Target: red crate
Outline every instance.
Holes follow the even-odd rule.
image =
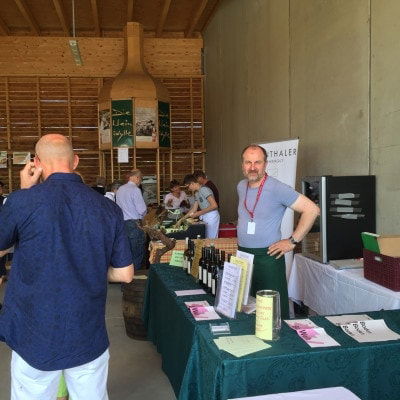
[[[218,237],[221,238],[230,238],[237,237],[237,230],[236,225],[232,224],[220,224]]]
[[[392,257],[379,254],[365,249],[363,250],[364,264],[364,276],[365,278],[394,291],[400,291],[400,257]]]

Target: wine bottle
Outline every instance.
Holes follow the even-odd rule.
[[[202,247],[202,253],[201,257],[199,261],[198,279],[198,283],[201,285],[202,284],[202,280],[203,268],[205,261],[205,247]]]
[[[215,262],[215,252],[213,248],[211,251],[210,260],[210,262],[207,269],[207,287],[206,289],[208,293],[211,293],[212,291],[212,274]]]
[[[187,264],[189,252],[189,239],[187,236],[185,239],[185,247],[183,259],[183,271],[186,272],[187,272]]]
[[[189,239],[188,247],[189,249],[188,255],[187,266],[186,272],[190,275],[194,256],[194,243],[193,241]]]
[[[216,261],[214,267],[212,271],[211,292],[213,296],[216,296],[218,285],[218,281],[219,267],[221,263],[221,257],[219,253],[217,253],[216,257]]]
[[[210,253],[209,248],[206,248],[206,253],[205,262],[203,268],[202,281],[202,285],[206,291],[207,288],[207,278],[208,268],[210,261]]]

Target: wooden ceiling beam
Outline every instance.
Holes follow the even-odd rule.
[[[19,10],[30,26],[31,30],[37,35],[40,35],[40,30],[38,25],[26,4],[24,0],[14,0]]]
[[[211,21],[215,14],[219,5],[220,5],[221,1],[222,0],[216,0],[216,1],[211,11],[205,21],[201,29],[201,32],[204,32],[210,21]]]
[[[208,0],[201,0],[198,7],[195,12],[191,20],[187,30],[185,34],[185,37],[191,37],[198,22],[208,2]]]
[[[60,0],[53,0],[53,4],[63,29],[65,36],[70,36],[71,34],[70,29],[63,6]]]
[[[134,0],[128,0],[127,3],[127,22],[132,22],[134,21],[133,17],[134,17],[133,13],[134,9]]]
[[[171,2],[171,0],[164,0],[164,5],[161,12],[159,20],[157,25],[156,32],[156,37],[160,37],[164,28],[165,22],[168,15],[169,10]]]
[[[92,13],[95,27],[95,32],[96,36],[100,37],[101,35],[98,10],[97,0],[91,0]]]
[[[0,32],[4,35],[8,36],[10,34],[8,26],[7,26],[3,20],[3,19],[0,18]]]

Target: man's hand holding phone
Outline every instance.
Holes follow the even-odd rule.
[[[35,167],[34,162],[28,162],[22,170],[20,171],[21,189],[28,189],[38,183],[41,175],[42,173],[42,168],[40,167]]]

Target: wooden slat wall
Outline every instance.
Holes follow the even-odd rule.
[[[7,150],[9,154],[9,169],[0,169],[0,179],[7,185],[6,192],[19,187],[19,171],[22,166],[12,164],[11,156],[13,151],[29,151],[34,153],[34,144],[43,133],[58,132],[69,136],[80,158],[78,170],[83,176],[87,184],[93,185],[100,172],[100,160],[101,154],[98,149],[97,94],[103,83],[103,78],[51,77],[0,77],[0,150]],[[172,163],[173,178],[182,181],[184,175],[196,169],[203,169],[204,134],[203,127],[203,77],[191,77],[177,78],[162,78],[170,93],[171,101],[172,142],[173,146]],[[142,169],[145,175],[156,175],[156,150],[136,149],[136,167]],[[170,178],[170,152],[160,151],[161,190],[165,190],[168,186]],[[114,179],[122,178],[134,165],[133,150],[130,150],[130,163],[117,165],[116,152],[114,152]],[[111,182],[111,161],[109,152],[104,152],[105,172],[108,181]]]

